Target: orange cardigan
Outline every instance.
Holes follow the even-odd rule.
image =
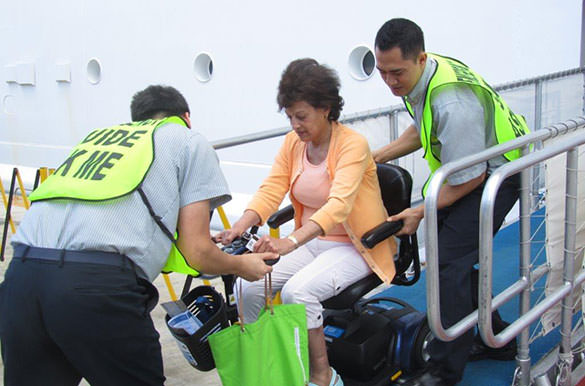
[[[333,121],[331,140],[326,162],[328,171],[332,184],[327,202],[309,218],[318,224],[326,234],[337,224],[342,223],[355,247],[371,268],[386,284],[390,284],[395,274],[393,257],[396,252],[396,242],[392,237],[380,243],[372,250],[365,248],[360,241],[362,235],[386,219],[387,213],[382,202],[376,170],[376,166],[365,138],[347,127]],[[302,171],[302,158],[305,145],[293,131],[287,134],[273,165],[270,174],[263,182],[247,208],[256,212],[259,216],[262,224],[278,209],[285,195],[291,188]],[[291,193],[290,199],[295,211],[295,230],[301,226],[300,221],[303,207]]]

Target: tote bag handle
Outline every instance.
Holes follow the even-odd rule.
[[[271,274],[270,272],[265,275],[264,280],[265,304],[266,309],[270,310],[271,314],[274,314],[274,309],[272,291],[272,285]],[[243,312],[242,289],[242,280],[240,277],[238,288],[238,317],[241,331],[243,332],[245,330],[245,326]]]

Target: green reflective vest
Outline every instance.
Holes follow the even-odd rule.
[[[59,168],[32,192],[29,197],[32,202],[53,199],[71,199],[91,201],[100,201],[118,198],[138,190],[145,204],[156,223],[173,243],[163,272],[173,271],[198,276],[198,272],[189,266],[181,253],[176,246],[176,239],[155,214],[141,189],[141,185],[154,159],[154,134],[157,128],[169,123],[174,123],[186,126],[180,117],[173,116],[160,120],[149,120],[124,124],[112,127],[94,130],[74,148],[68,157]]]
[[[429,53],[428,56],[436,60],[437,68],[432,76],[426,91],[421,123],[421,131],[420,135],[422,148],[424,149],[424,155],[430,170],[430,174],[425,183],[422,192],[424,197],[430,180],[435,171],[441,166],[440,155],[433,154],[431,144],[432,122],[433,124],[432,103],[433,91],[448,84],[460,83],[470,85],[475,92],[483,93],[492,104],[492,109],[494,116],[495,137],[498,145],[521,136],[529,132],[524,117],[513,113],[500,96],[484,81],[482,77],[458,60]],[[519,158],[521,150],[515,149],[503,155],[509,161]],[[414,110],[407,100],[402,98],[409,113],[414,119]]]
[[[200,273],[196,270],[189,266],[186,260],[180,251],[177,247],[175,242],[173,242],[165,265],[160,272],[167,273],[174,272],[191,275],[192,276],[199,276]],[[175,241],[178,237],[178,234],[175,232],[174,237]]]

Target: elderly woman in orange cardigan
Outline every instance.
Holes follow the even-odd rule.
[[[281,290],[283,303],[302,303],[306,305],[311,373],[311,384],[323,386],[331,385],[340,386],[344,382],[329,365],[324,337],[321,302],[337,294],[356,281],[374,272],[386,283],[390,284],[395,272],[392,256],[397,249],[393,238],[382,242],[371,250],[365,250],[360,241],[361,235],[388,218],[380,194],[375,164],[365,137],[337,122],[344,102],[339,93],[340,83],[335,71],[311,59],[299,59],[290,63],[283,73],[279,84],[277,100],[280,110],[284,109],[293,129],[285,138],[268,177],[264,181],[241,217],[230,230],[222,231],[217,238],[226,245],[252,226],[264,223],[270,215],[278,209],[287,192],[295,211],[295,226],[292,234],[280,239],[264,236],[255,244],[254,250],[259,252],[268,251],[279,253],[282,257],[274,267],[272,275],[273,291]],[[242,281],[242,299],[244,303],[244,320],[254,321],[264,304],[264,283]]]

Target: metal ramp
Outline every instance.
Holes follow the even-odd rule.
[[[431,329],[440,340],[451,341],[477,324],[484,342],[491,347],[501,347],[519,335],[517,366],[514,384],[527,385],[534,383],[540,385],[571,385],[573,371],[583,358],[573,355],[571,337],[574,325],[573,318],[574,307],[573,294],[581,294],[582,284],[585,280],[585,270],[575,266],[576,257],[582,258],[583,245],[576,245],[577,221],[582,225],[584,218],[577,219],[577,193],[578,180],[585,178],[582,172],[579,176],[579,146],[585,144],[585,116],[539,130],[520,138],[497,146],[480,153],[442,166],[431,179],[425,200],[425,238],[428,315]],[[522,157],[499,168],[490,176],[485,185],[480,211],[479,296],[479,309],[470,314],[448,329],[442,327],[439,300],[439,282],[437,220],[437,201],[439,190],[449,175],[470,166],[517,148],[524,149]],[[560,154],[566,154],[566,165],[555,173],[566,173],[564,220],[564,258],[562,262],[563,278],[561,283],[536,304],[530,304],[531,287],[543,276],[559,268],[549,262],[533,268],[530,259],[531,236],[530,219],[534,202],[541,203],[535,196],[541,195],[541,189],[533,184],[534,165],[551,159]],[[493,220],[492,216],[496,193],[504,179],[516,173],[521,173],[520,214],[520,270],[518,280],[492,299],[493,263]],[[529,326],[558,303],[562,303],[561,324],[561,340],[558,351],[546,356],[542,362],[531,368],[529,345]],[[516,296],[520,297],[519,318],[503,331],[495,336],[491,324],[491,312]],[[575,332],[583,333],[580,321]],[[530,151],[536,147],[541,150]]]

